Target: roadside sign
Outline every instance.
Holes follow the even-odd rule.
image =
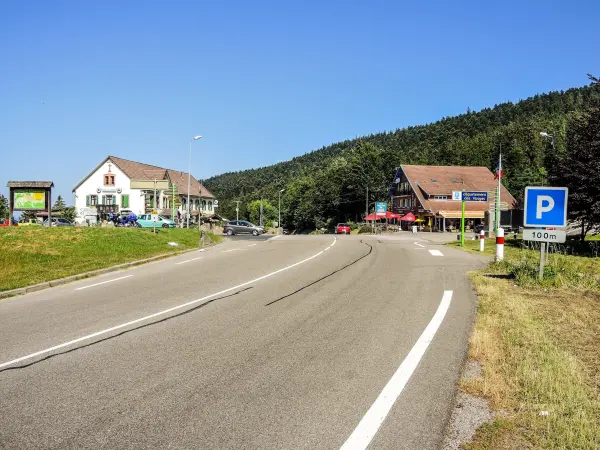
[[[152,219],[150,219],[154,222],[158,222],[158,210],[152,210],[151,215],[152,215]]]
[[[213,203],[213,208],[217,208],[218,206],[218,200],[214,200]]]
[[[525,229],[523,231],[523,240],[544,242],[548,242],[563,243],[566,241],[566,232],[561,230]]]
[[[484,191],[452,191],[452,200],[457,201],[467,201],[472,202],[476,201],[483,202],[488,202],[488,192]]]
[[[487,202],[488,200],[488,193],[484,191],[466,191],[462,193],[462,200],[465,201],[476,202],[474,201],[483,202]]]
[[[387,204],[384,202],[376,202],[375,207],[376,216],[377,215],[385,215],[387,210]]]
[[[530,186],[525,188],[524,211],[524,227],[565,227],[567,220],[568,187],[540,187]]]

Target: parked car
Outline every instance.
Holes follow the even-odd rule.
[[[8,219],[0,219],[0,227],[6,227],[10,226],[10,220]]]
[[[52,218],[51,221],[51,225],[52,227],[63,226],[73,226],[73,224],[67,220],[62,218]],[[48,225],[48,219],[46,219],[43,223],[44,227]]]
[[[264,227],[258,226],[246,221],[235,220],[233,221],[229,221],[224,227],[223,233],[229,236],[239,234],[251,234],[255,236],[265,233]]]
[[[350,234],[351,232],[351,228],[348,224],[342,223],[341,223],[337,225],[336,230],[336,234]]]
[[[18,226],[41,226],[42,224],[42,222],[40,220],[36,219],[22,219],[18,221]]]
[[[154,222],[151,214],[142,214],[137,217],[137,221],[138,227],[147,228],[154,228]],[[156,227],[165,228],[175,228],[176,225],[174,221],[159,215],[156,223]]]

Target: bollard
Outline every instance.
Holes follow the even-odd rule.
[[[485,231],[482,229],[480,232],[480,246],[479,251],[482,252],[484,251],[485,244],[484,246],[485,240]]]
[[[496,261],[502,261],[504,257],[504,229],[499,227],[497,231],[496,242]]]

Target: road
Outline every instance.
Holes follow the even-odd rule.
[[[475,299],[465,272],[482,265],[478,257],[406,234],[391,237],[329,236],[283,236],[270,240],[233,239],[204,252],[188,253],[162,261],[10,299],[0,301],[0,449],[68,448],[347,449],[434,449],[442,442],[475,311]]]

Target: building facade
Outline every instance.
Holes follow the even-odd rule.
[[[109,214],[130,211],[137,215],[147,213],[156,208],[162,216],[171,217],[175,211],[174,221],[182,221],[187,215],[188,177],[186,173],[128,160],[113,156],[108,156],[73,189],[78,222],[94,223],[107,218]],[[190,176],[190,223],[196,223],[204,216],[214,215],[214,197],[195,177]],[[157,180],[163,185],[167,182],[170,189],[156,189],[156,199],[154,189],[140,189],[131,186],[136,182],[143,181],[151,182]]]
[[[389,190],[392,211],[402,215],[412,212],[416,217],[421,226],[427,230],[436,230],[445,231],[457,227],[461,217],[461,201],[453,200],[453,192],[460,191],[475,191],[488,193],[488,201],[480,201],[466,202],[465,217],[469,226],[485,222],[489,227],[493,227],[490,220],[494,216],[496,196],[498,181],[487,167],[402,165],[398,168],[392,185]],[[505,187],[501,186],[500,192],[501,210],[512,210],[515,206],[515,200]]]

